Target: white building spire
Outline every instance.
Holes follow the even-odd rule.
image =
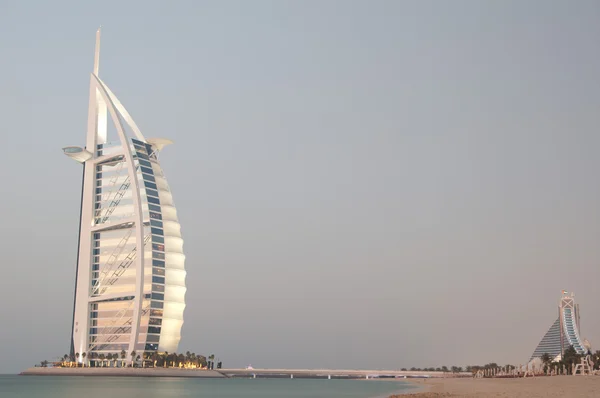
[[[96,36],[95,49],[94,62],[94,66],[93,71],[94,75],[98,76],[99,70],[99,60],[100,46],[101,30],[101,26],[97,29]]]

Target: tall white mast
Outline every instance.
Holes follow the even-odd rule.
[[[94,60],[94,66],[93,73],[97,76],[98,76],[99,70],[99,59],[100,45],[101,31],[101,27],[99,27],[96,33],[95,51]]]

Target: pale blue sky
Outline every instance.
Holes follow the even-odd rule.
[[[161,156],[178,207],[187,258],[187,306],[180,350],[219,355],[227,366],[381,368],[525,362],[554,319],[561,289],[574,290],[581,305],[583,334],[600,350],[598,287],[600,272],[600,185],[598,181],[600,137],[600,3],[596,1],[310,1],[5,1],[0,2],[0,110],[4,151],[0,161],[4,215],[0,236],[3,276],[0,280],[0,373],[13,372],[69,351],[81,175],[81,168],[62,154],[63,145],[84,145],[89,80],[96,27],[103,25],[100,75],[122,101],[147,137],[164,136],[176,141]]]

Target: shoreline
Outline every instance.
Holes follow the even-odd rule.
[[[391,382],[401,383],[412,387],[408,389],[403,389],[369,398],[403,398],[409,396],[415,396],[419,397],[419,394],[425,394],[430,392],[431,387],[422,383],[417,382],[416,380],[410,381],[407,379],[398,379],[394,380],[388,380]]]

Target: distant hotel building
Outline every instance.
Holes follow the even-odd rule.
[[[86,147],[67,147],[63,149],[66,155],[83,164],[83,180],[71,350],[71,355],[86,353],[88,359],[100,354],[127,352],[128,360],[133,350],[138,356],[145,352],[176,352],[179,344],[185,305],[185,276],[183,246],[178,219],[170,190],[158,160],[159,151],[172,142],[166,139],[146,139],[122,104],[98,76],[100,35],[97,31],[94,67],[91,77]],[[115,137],[108,137],[108,114],[116,132]]]
[[[571,292],[570,296],[566,291],[563,291],[559,306],[559,310],[558,317],[544,336],[533,353],[530,360],[534,358],[538,358],[546,353],[550,354],[553,359],[560,359],[569,346],[573,346],[578,354],[585,354],[587,350],[580,336],[579,325],[580,325],[579,310],[579,305],[575,303],[574,296]]]

